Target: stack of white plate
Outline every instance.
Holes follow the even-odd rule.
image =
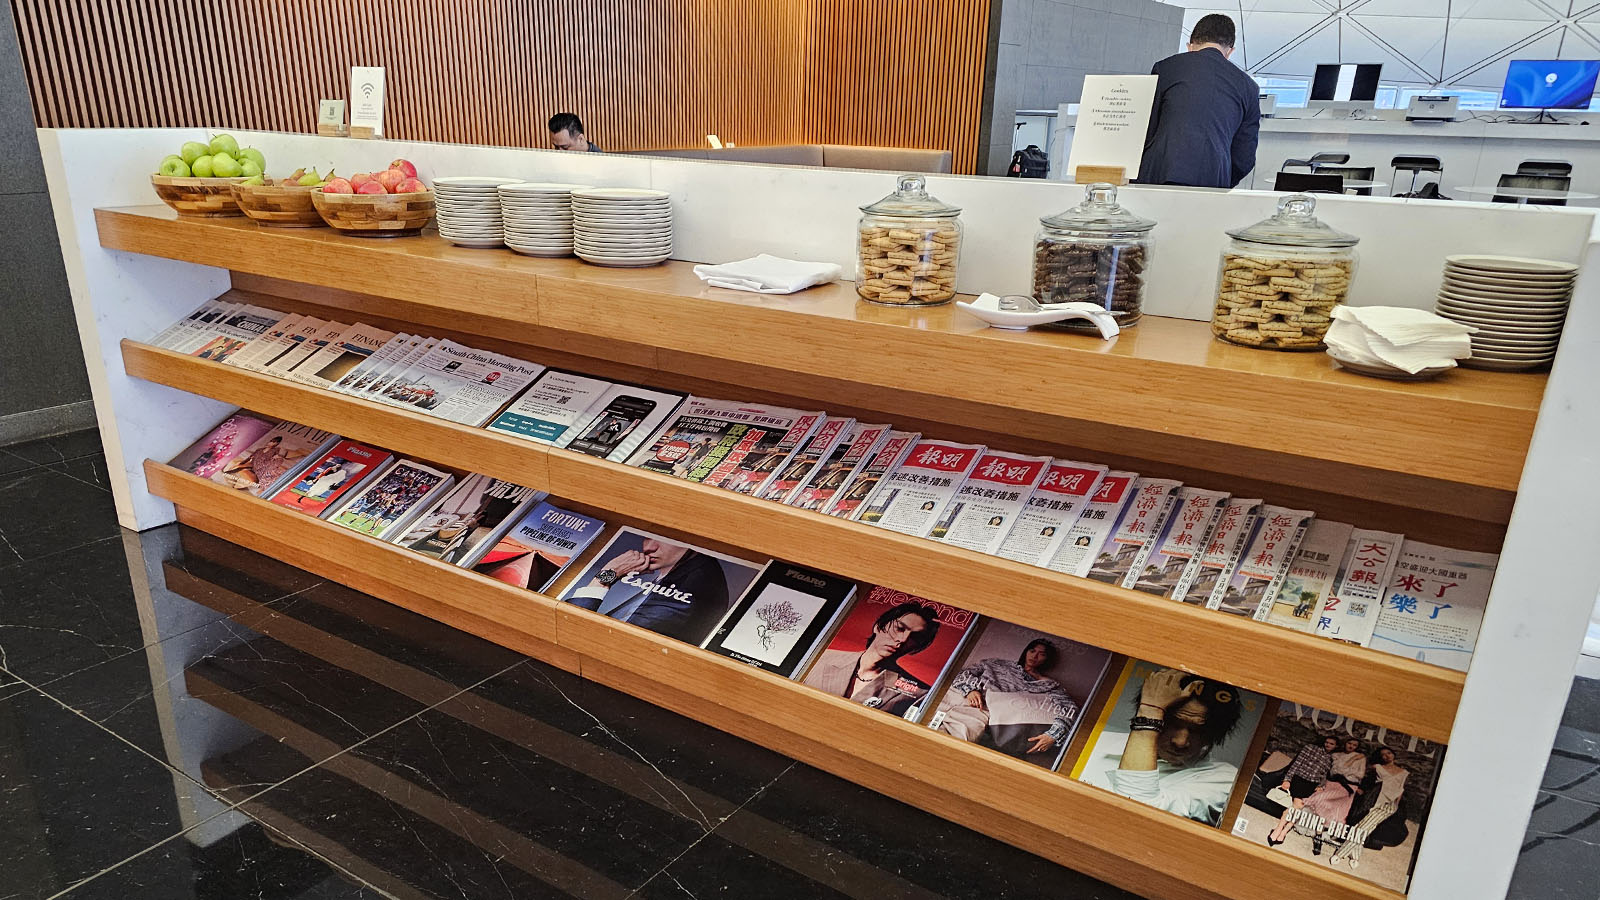
[[[662,262],[671,256],[673,235],[670,195],[662,191],[625,188],[590,188],[571,192],[576,256],[590,263],[608,266],[647,266]]]
[[[1480,329],[1471,336],[1473,356],[1460,362],[1462,366],[1503,371],[1519,371],[1543,366],[1553,359],[1561,334],[1578,266],[1556,261],[1510,257],[1461,255],[1447,257],[1443,283],[1434,310],[1441,316]]]
[[[517,252],[530,256],[560,257],[573,255],[573,218],[571,200],[571,191],[588,189],[587,185],[532,182],[518,182],[498,186],[499,200],[504,226],[504,244]]]
[[[456,245],[479,248],[497,248],[503,246],[504,239],[497,187],[502,184],[518,182],[517,178],[481,176],[448,176],[436,178],[433,183],[435,199],[437,226],[441,237]]]

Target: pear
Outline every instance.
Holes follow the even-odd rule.
[[[212,177],[214,173],[213,168],[213,158],[209,155],[199,157],[190,164],[192,174],[196,177]]]
[[[303,175],[299,178],[297,183],[302,186],[314,186],[322,183],[322,179],[314,167],[311,171]]]
[[[230,178],[240,176],[243,170],[241,164],[230,155],[225,153],[217,153],[212,155],[212,166],[213,174],[218,177]]]
[[[242,163],[247,159],[252,160],[259,169],[264,171],[266,167],[264,154],[256,148],[250,147],[240,149],[234,156]]]
[[[254,159],[248,158],[243,158],[239,163],[243,175],[249,177],[261,176],[263,173],[261,166]]]
[[[169,155],[161,161],[158,171],[160,175],[170,177],[187,177],[192,174],[189,166],[181,156],[175,155]]]
[[[209,149],[214,156],[219,152],[225,153],[232,157],[236,156],[239,151],[237,139],[226,133],[213,136],[209,145]]]
[[[252,185],[264,185],[265,183],[264,177],[259,173],[251,177],[245,179],[241,184]]]
[[[210,150],[207,144],[191,141],[183,144],[180,150],[180,154],[182,159],[186,165],[191,165],[199,158],[210,154]]]

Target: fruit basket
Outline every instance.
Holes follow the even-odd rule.
[[[152,175],[151,182],[159,198],[181,215],[212,217],[243,215],[233,191],[233,185],[245,179],[241,177],[230,178],[212,177],[175,177]]]
[[[324,227],[326,224],[315,206],[312,196],[317,188],[284,182],[257,185],[240,183],[232,186],[233,195],[244,214],[264,226],[285,227]]]
[[[357,235],[380,237],[404,236],[418,234],[434,215],[435,205],[433,191],[426,191],[397,194],[330,194],[315,188],[311,193],[312,201],[323,220],[334,229]]]

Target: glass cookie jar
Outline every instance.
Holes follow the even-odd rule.
[[[899,306],[929,306],[947,303],[955,296],[956,274],[962,235],[959,209],[928,195],[923,175],[910,174],[899,176],[896,191],[874,203],[860,208],[864,214],[858,222],[858,296],[872,303]]]
[[[1212,323],[1213,333],[1220,339],[1245,346],[1281,350],[1317,350],[1324,347],[1323,340],[1331,324],[1332,309],[1346,301],[1357,262],[1354,248],[1360,238],[1333,229],[1315,217],[1315,199],[1303,193],[1282,198],[1276,214],[1247,228],[1227,232],[1233,238],[1222,255]]]
[[[1033,293],[1038,303],[1090,302],[1109,310],[1121,328],[1136,325],[1141,316],[1146,271],[1150,258],[1150,233],[1157,223],[1137,216],[1117,203],[1117,188],[1108,182],[1087,185],[1084,202],[1057,215],[1040,219],[1042,226],[1035,239]],[[1099,332],[1093,324],[1080,319],[1047,326],[1066,330]]]

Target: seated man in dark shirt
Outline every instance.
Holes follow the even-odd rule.
[[[1244,71],[1229,62],[1235,43],[1234,22],[1223,14],[1209,14],[1200,19],[1192,30],[1188,50],[1157,62],[1151,72],[1159,77],[1138,179],[1138,183],[1230,188],[1239,184],[1255,165],[1260,120],[1259,87]]]
[[[587,139],[583,124],[577,115],[567,112],[555,114],[549,121],[548,126],[553,148],[561,151],[602,152],[600,147]]]

